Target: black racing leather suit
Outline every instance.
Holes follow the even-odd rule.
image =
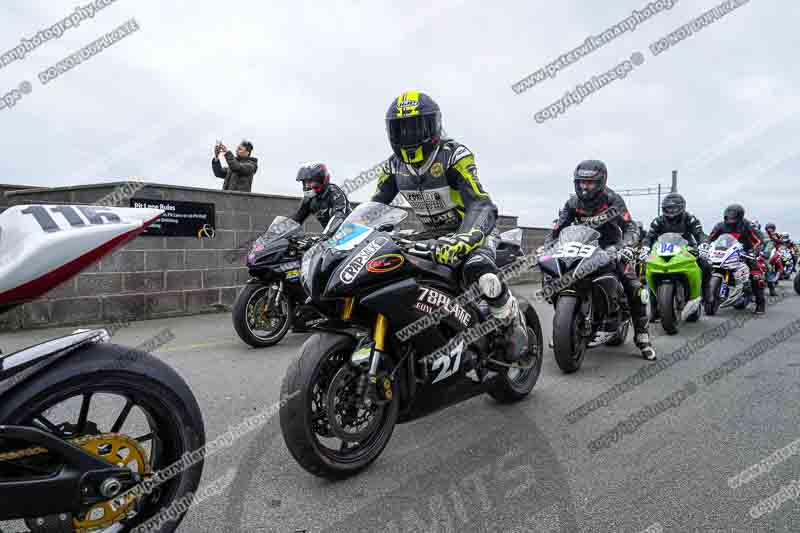
[[[346,217],[350,214],[351,210],[347,196],[336,184],[328,183],[323,192],[311,198],[304,198],[297,212],[290,218],[302,225],[309,215],[314,215],[322,226],[324,234],[329,236],[334,234]]]
[[[636,246],[640,231],[632,218],[622,197],[607,187],[591,205],[581,201],[576,195],[571,196],[559,213],[559,218],[545,244],[547,246],[556,239],[564,228],[573,224],[587,224],[600,233],[599,244],[604,249],[611,247],[618,249]],[[641,284],[631,264],[627,265],[618,261],[611,269],[615,272],[624,288],[636,333],[646,333],[648,321],[645,308],[640,299]]]
[[[663,215],[656,218],[652,221],[650,228],[646,235],[643,239],[642,244],[645,249],[649,250],[654,242],[662,235],[668,233],[677,233],[682,235],[682,237],[688,241],[690,246],[696,247],[704,243],[708,243],[708,239],[703,231],[702,224],[697,218],[688,212],[684,212],[681,216],[674,220],[670,220]],[[705,259],[698,257],[698,265],[701,269],[702,273],[702,286],[706,287],[710,278],[711,272],[710,266]]]
[[[679,233],[689,242],[690,246],[696,246],[709,241],[704,233],[701,222],[694,216],[685,211],[679,218],[671,221],[662,215],[654,219],[651,224],[650,228],[643,240],[643,245],[649,249],[656,240],[662,235],[668,233]]]
[[[389,205],[399,193],[410,205],[423,226],[435,237],[451,233],[467,233],[478,228],[485,237],[483,243],[463,258],[462,282],[467,285],[475,284],[481,276],[488,273],[497,274],[495,239],[489,236],[494,235],[498,209],[480,183],[473,153],[468,148],[452,139],[440,140],[438,148],[424,166],[417,171],[420,175],[415,175],[406,164],[393,155],[387,161],[381,169],[376,190],[371,200]],[[496,307],[504,305],[508,300],[508,288],[503,282],[499,295],[495,298],[486,298],[489,304]]]

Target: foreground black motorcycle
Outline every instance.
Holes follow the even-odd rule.
[[[180,499],[196,491],[204,468],[202,461],[185,470],[148,493],[125,494],[129,489],[151,479],[153,474],[205,445],[204,423],[196,399],[183,379],[165,363],[145,352],[108,343],[110,336],[106,329],[85,329],[0,357],[0,521],[23,519],[32,532],[128,532]],[[60,205],[13,206],[0,214],[0,313],[43,295],[143,231],[162,214],[161,210]],[[175,531],[183,515],[159,528],[160,533]]]
[[[547,299],[555,308],[553,323],[553,346],[555,359],[560,369],[567,374],[577,371],[582,364],[587,349],[602,345],[619,346],[625,342],[630,328],[630,312],[623,287],[615,274],[608,270],[616,258],[599,247],[600,233],[588,226],[575,225],[564,228],[560,233],[558,240],[537,260],[544,277],[544,287],[551,287]]]
[[[247,258],[249,273],[252,277],[239,293],[233,307],[232,317],[234,328],[242,340],[253,347],[267,347],[279,343],[293,325],[296,331],[302,331],[323,319],[312,306],[305,305],[306,295],[300,283],[300,270],[303,253],[310,245],[318,241],[319,237],[304,234],[300,225],[296,221],[279,215],[273,221],[268,230],[253,243]]]
[[[332,479],[345,478],[364,469],[381,454],[397,424],[411,421],[485,392],[500,402],[515,402],[529,395],[539,377],[542,361],[542,334],[537,314],[527,302],[519,298],[526,319],[530,342],[528,355],[513,364],[507,364],[500,332],[485,303],[477,298],[477,290],[466,291],[474,297],[456,301],[462,290],[459,270],[438,265],[430,259],[430,251],[423,242],[397,238],[388,233],[408,216],[405,211],[369,201],[356,207],[333,238],[311,248],[303,259],[301,279],[305,290],[328,320],[313,327],[318,331],[305,342],[298,357],[290,366],[282,383],[280,419],[282,433],[289,451],[302,467],[316,476]],[[516,255],[509,243],[501,243],[498,261],[508,260]]]

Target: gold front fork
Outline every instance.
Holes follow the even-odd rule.
[[[344,321],[348,321],[351,319],[354,303],[354,297],[345,298],[345,303],[342,317]]]
[[[374,334],[375,346],[376,350],[383,352],[384,351],[385,341],[386,332],[388,328],[388,322],[386,318],[383,314],[378,314],[376,321]]]

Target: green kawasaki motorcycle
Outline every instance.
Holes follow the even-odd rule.
[[[678,333],[679,321],[696,322],[701,314],[702,272],[687,240],[677,233],[665,233],[653,244],[650,254],[646,260],[646,279],[650,294],[650,303],[659,314],[664,331],[670,335]]]

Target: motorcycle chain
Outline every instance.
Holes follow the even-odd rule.
[[[31,447],[15,451],[0,453],[0,462],[16,460],[49,453],[48,449],[41,447]],[[89,435],[82,437],[71,439],[65,439],[69,443],[79,447],[99,439],[106,440],[110,439],[129,438],[124,435],[116,433],[105,433],[97,435]]]
[[[73,523],[76,532],[96,531],[100,528],[108,527],[125,516],[132,507],[136,499],[127,496],[118,501],[114,499],[93,506],[82,520],[74,519]],[[104,433],[96,435],[89,435],[72,439],[65,439],[70,443],[92,453],[91,444],[96,441],[105,442],[112,441],[121,442],[137,450],[139,456],[144,456],[138,443],[129,437],[119,433]],[[48,454],[49,450],[42,447],[31,447],[10,452],[0,453],[0,462],[5,462]],[[148,461],[136,461],[142,463],[139,467],[143,470],[138,473],[144,478],[150,477],[151,471]],[[103,509],[103,517],[99,519],[90,518],[93,510],[99,507]]]

